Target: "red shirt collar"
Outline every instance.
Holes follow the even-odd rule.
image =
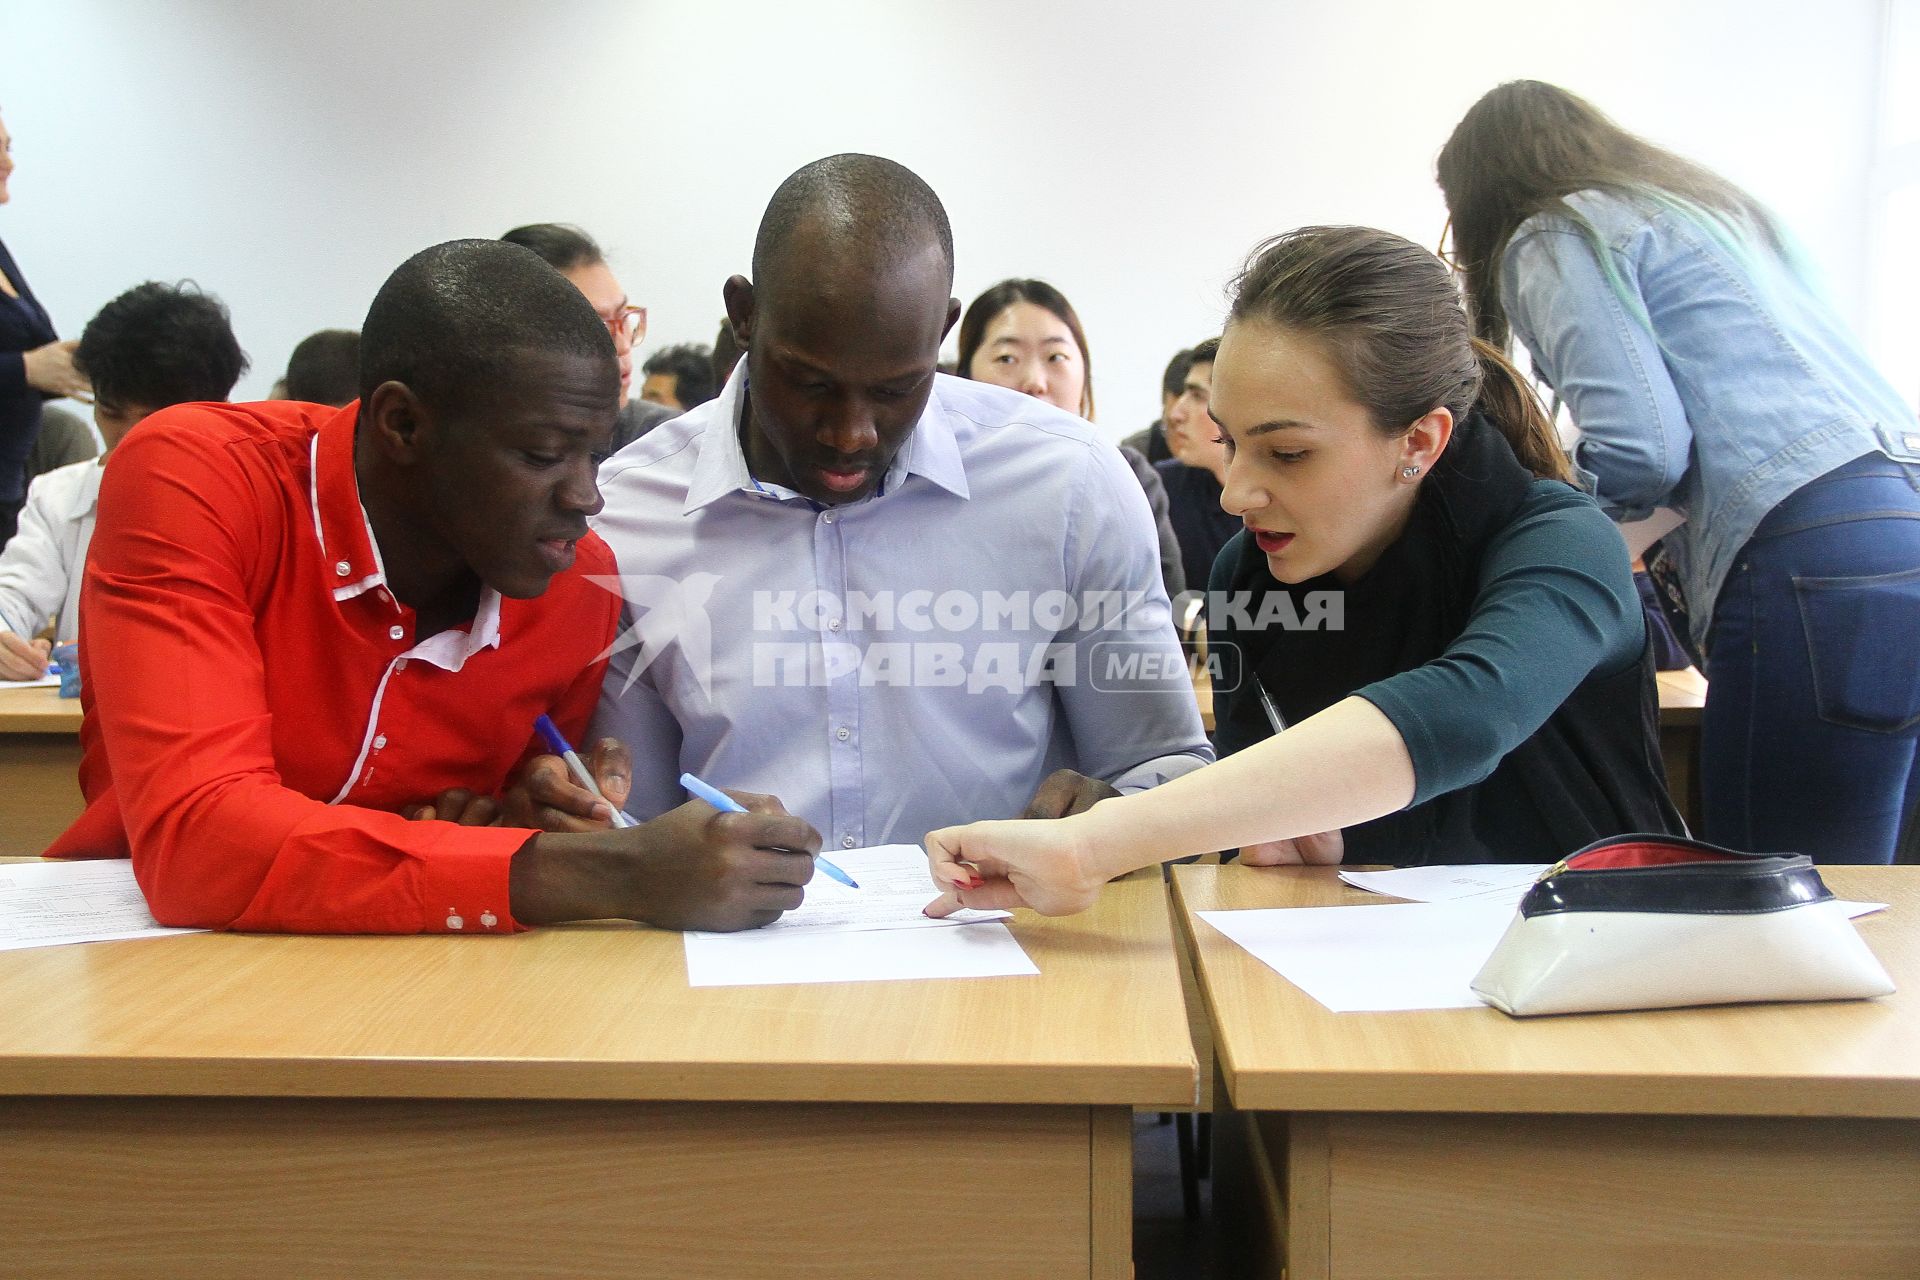
[[[358,491],[354,460],[354,441],[359,404],[356,400],[323,421],[312,443],[311,498],[316,531],[333,576],[335,601],[344,601],[385,583],[384,571]]]
[[[359,497],[354,460],[354,447],[359,403],[355,401],[321,423],[312,443],[310,496],[317,535],[332,575],[334,601],[343,602],[386,585],[385,572],[371,526]],[[482,589],[474,621],[463,631],[443,632],[417,644],[409,653],[453,672],[480,649],[500,646],[501,597],[492,587]]]

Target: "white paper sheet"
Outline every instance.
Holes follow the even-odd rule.
[[[1548,868],[1548,864],[1479,864],[1471,865],[1410,867],[1375,872],[1341,871],[1338,878],[1354,887],[1416,902],[1465,901],[1504,902],[1516,908],[1526,892]],[[1886,909],[1885,903],[1838,900],[1850,919]]]
[[[859,890],[848,888],[817,869],[806,889],[804,904],[758,932],[784,933],[794,931],[860,931],[934,928],[1008,919],[1010,912],[963,910],[937,921],[924,915],[923,908],[940,895],[928,869],[927,857],[919,846],[900,844],[849,850],[831,850],[828,857],[860,885]],[[730,937],[739,935],[692,933],[689,937]]]
[[[1004,924],[989,921],[962,928],[865,930],[855,931],[761,930],[732,934],[688,934],[686,942],[688,980],[691,987],[818,983],[1036,975],[1039,971]]]
[[[1001,921],[1011,916],[1005,911],[963,911],[938,921],[925,916],[922,909],[938,895],[923,850],[913,844],[830,851],[831,859],[861,885],[856,891],[816,871],[801,907],[762,929],[735,933],[688,932],[685,941],[689,986],[751,985],[1030,975],[1039,972]]]
[[[1527,890],[1547,869],[1547,864],[1424,865],[1373,872],[1341,870],[1338,878],[1353,887],[1418,902],[1432,902],[1479,898],[1517,903]]]
[[[0,865],[0,951],[72,943],[170,936],[203,930],[164,928],[155,922],[134,878],[130,862],[124,859]]]
[[[1203,919],[1323,1005],[1336,1012],[1417,1010],[1485,1007],[1469,985],[1504,932],[1515,911],[1511,903],[1468,899],[1451,902],[1199,912]]]
[[[50,687],[58,686],[61,682],[61,677],[57,675],[49,675],[29,680],[16,680],[0,681],[0,689]]]

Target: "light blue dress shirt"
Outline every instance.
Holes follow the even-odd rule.
[[[829,848],[920,841],[929,830],[978,819],[1017,817],[1047,773],[1063,766],[1135,791],[1189,772],[1212,760],[1162,586],[1154,525],[1142,491],[1121,457],[1087,422],[1014,391],[939,374],[925,410],[874,497],[829,509],[750,475],[739,437],[747,369],[744,360],[719,397],[652,431],[608,460],[599,476],[606,507],[592,524],[618,557],[630,624],[613,656],[592,732],[628,742],[636,763],[630,813],[650,818],[684,801],[676,777],[688,770],[717,785],[773,794],[819,829]]]
[[[1704,649],[1714,605],[1738,554],[1767,512],[1806,483],[1870,451],[1908,462],[1920,461],[1920,429],[1910,408],[1874,368],[1825,299],[1761,243],[1744,253],[1670,210],[1601,191],[1582,191],[1567,200],[1596,229],[1627,296],[1615,291],[1585,233],[1562,214],[1540,214],[1522,224],[1503,252],[1502,298],[1513,328],[1539,372],[1565,401],[1581,434],[1573,457],[1604,510],[1618,520],[1642,519],[1661,506],[1680,510],[1688,519],[1665,543],[1682,579],[1694,640]]]

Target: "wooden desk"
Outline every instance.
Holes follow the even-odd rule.
[[[1132,1108],[1190,1103],[1196,1084],[1164,887],[1155,876],[1112,885],[1087,917],[1014,924],[1041,977],[689,990],[679,935],[608,923],[506,937],[303,938],[217,935],[0,952],[0,1275],[881,1277],[1126,1276],[1130,1268]]]
[[[1880,1001],[1719,1008],[1515,1020],[1490,1009],[1380,1014],[1332,1014],[1190,912],[1208,909],[1380,902],[1337,881],[1334,868],[1275,869],[1194,866],[1175,870],[1178,906],[1195,944],[1224,1087],[1236,1108],[1215,1125],[1224,1160],[1242,1150],[1245,1164],[1216,1174],[1216,1196],[1265,1185],[1266,1195],[1243,1195],[1237,1210],[1252,1222],[1240,1248],[1271,1276],[1283,1256],[1293,1280],[1339,1277],[1831,1277],[1920,1275],[1920,867],[1822,868],[1835,892],[1892,903],[1891,911],[1858,924],[1902,990]]]
[[[1657,672],[1661,748],[1670,795],[1691,829],[1698,830],[1703,810],[1700,758],[1702,715],[1708,685],[1706,679],[1694,667],[1679,671]]]
[[[0,690],[0,855],[38,854],[80,814],[83,805],[77,777],[80,758],[78,735],[82,715],[78,699],[59,699],[56,687]]]

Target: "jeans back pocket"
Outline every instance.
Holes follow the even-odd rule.
[[[1794,577],[1793,582],[1811,663],[1816,707],[1821,718],[1832,724],[1883,733],[1900,733],[1920,723],[1920,568],[1883,574],[1845,577]]]

